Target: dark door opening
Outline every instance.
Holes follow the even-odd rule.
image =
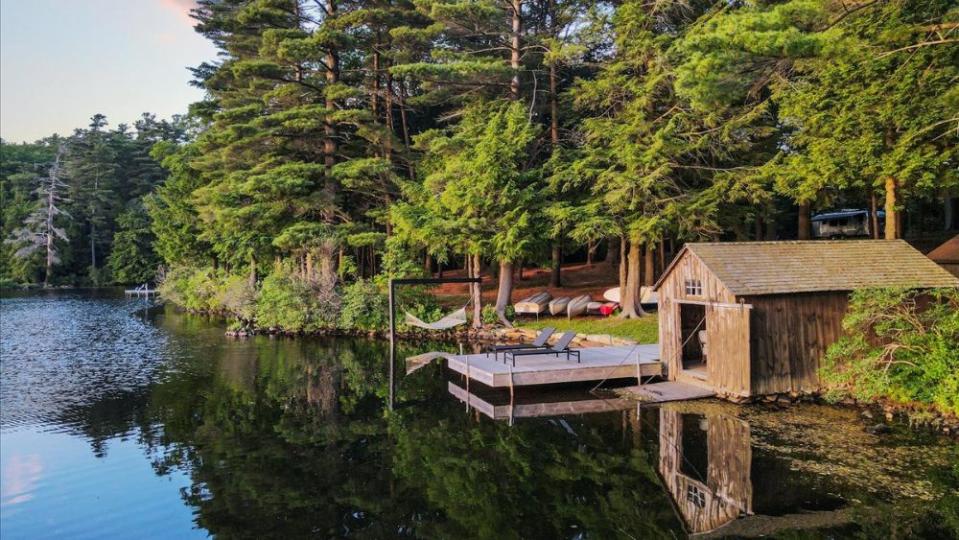
[[[706,358],[706,341],[705,306],[696,304],[684,304],[680,303],[680,336],[682,347],[682,370],[700,370],[705,371]]]

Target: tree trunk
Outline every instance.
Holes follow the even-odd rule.
[[[627,265],[628,261],[627,256],[627,239],[623,236],[619,236],[619,263],[618,274],[621,299],[625,293],[627,278]]]
[[[803,202],[799,204],[798,229],[798,240],[809,240],[811,235],[811,223],[810,218],[811,210],[811,206],[809,202]]]
[[[879,239],[879,234],[878,209],[877,198],[874,191],[870,193],[870,237],[873,239]]]
[[[666,247],[666,243],[664,239],[659,242],[658,257],[658,261],[657,276],[661,277],[665,271],[666,263],[665,257]]]
[[[644,264],[643,286],[644,285],[648,287],[653,285],[655,282],[655,270],[654,266],[655,256],[655,242],[649,242],[646,246],[644,257],[645,266]]]
[[[424,270],[427,276],[432,276],[432,269],[433,263],[431,254],[427,251],[424,258]]]
[[[561,276],[562,250],[561,243],[557,241],[553,243],[551,253],[552,262],[551,271],[550,286],[555,287],[562,287]]]
[[[511,0],[511,14],[512,24],[510,52],[510,65],[513,75],[510,84],[510,98],[515,101],[520,99],[520,82],[522,22],[522,0]]]
[[[605,259],[606,263],[615,268],[619,264],[620,258],[620,237],[611,237],[607,239],[607,251]]]
[[[894,177],[890,176],[885,178],[885,239],[897,239],[899,230],[898,224],[899,218],[896,207],[897,201],[897,183]]]
[[[943,230],[948,231],[953,229],[953,224],[955,219],[952,197],[948,190],[943,190],[942,196],[943,200]]]
[[[513,283],[512,275],[513,271],[513,263],[505,261],[500,261],[499,266],[499,278],[496,305],[496,312],[498,317],[504,326],[512,329],[512,325],[506,316],[506,308],[511,302]]]
[[[594,263],[593,259],[595,252],[595,243],[592,241],[587,241],[587,257],[586,264],[591,267]]]
[[[251,288],[255,288],[257,280],[257,264],[255,256],[251,254],[250,259],[250,271],[248,279],[248,284]]]
[[[481,283],[476,283],[472,285],[473,291],[473,307],[474,317],[473,324],[474,328],[481,328],[483,324],[482,317],[481,290]],[[481,277],[481,260],[480,255],[477,254],[472,256],[471,265],[473,272],[472,277],[479,278]]]
[[[642,263],[642,242],[639,237],[630,238],[628,256],[626,260],[626,285],[621,291],[621,302],[622,312],[621,316],[624,318],[635,318],[644,314],[642,308],[639,303],[640,297],[640,289],[641,277],[640,270]]]
[[[554,152],[559,147],[559,135],[558,104],[557,81],[558,77],[556,61],[554,59],[549,66],[549,82],[548,86],[549,90],[550,126],[550,138]],[[557,38],[557,31],[555,7],[555,0],[549,0],[548,4],[549,26],[549,33],[551,37]]]
[[[516,276],[517,281],[524,281],[524,262],[521,258],[516,265]],[[502,268],[502,263],[499,267]]]
[[[332,169],[335,164],[336,143],[335,139],[336,133],[332,115],[328,113],[324,119],[324,134],[323,149],[326,178],[325,179],[325,190],[330,202],[334,201],[339,191],[338,186],[332,175]],[[339,58],[338,51],[331,46],[327,51],[326,58],[327,69],[326,74],[327,85],[333,85],[338,82],[339,70]],[[337,11],[337,0],[327,0],[326,6],[327,18],[335,18]],[[325,100],[325,108],[330,112],[335,111],[336,104],[329,93]],[[333,221],[333,216],[331,212],[327,217],[327,221]]]

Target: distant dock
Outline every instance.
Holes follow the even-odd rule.
[[[143,297],[148,297],[153,296],[158,294],[158,291],[155,289],[150,289],[146,283],[133,289],[126,289],[124,292],[126,296]]]

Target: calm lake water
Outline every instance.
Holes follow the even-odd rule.
[[[6,295],[0,302],[0,531],[4,540],[19,538],[357,537],[362,538],[673,538],[687,535],[804,538],[956,538],[959,532],[959,451],[955,442],[912,432],[900,425],[882,436],[871,435],[857,412],[822,406],[744,407],[709,401],[649,408],[577,387],[519,394],[512,408],[507,395],[471,388],[470,409],[465,406],[465,384],[436,364],[398,380],[395,411],[386,409],[388,348],[381,342],[357,340],[226,339],[217,323],[107,291]],[[454,343],[402,347],[399,357],[438,347],[456,348]]]

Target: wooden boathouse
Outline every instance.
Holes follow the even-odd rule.
[[[847,310],[849,293],[856,289],[890,287],[932,288],[939,287],[959,287],[959,280],[902,240],[798,241],[711,243],[686,243],[653,288],[659,293],[659,322],[660,360],[665,363],[668,380],[697,384],[728,396],[749,396],[818,390],[818,365],[827,348],[840,337],[842,319]]]

